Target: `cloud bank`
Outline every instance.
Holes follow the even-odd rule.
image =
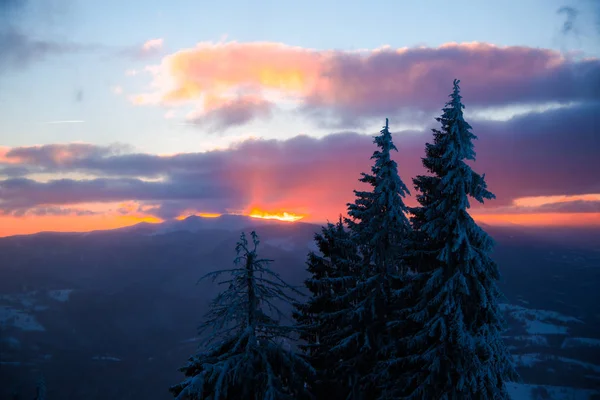
[[[222,129],[263,115],[238,106],[250,94],[256,104],[261,97],[266,104],[273,97],[295,104],[297,109],[306,116],[342,127],[356,126],[362,119],[401,116],[422,112],[428,116],[438,111],[449,90],[449,82],[458,77],[463,81],[462,92],[471,107],[489,107],[556,103],[568,104],[600,100],[600,60],[567,57],[556,51],[523,47],[502,47],[484,43],[449,43],[436,48],[414,48],[392,49],[388,47],[369,51],[320,51],[267,42],[242,43],[235,42],[201,43],[194,48],[178,51],[163,58],[161,65],[147,67],[152,76],[150,91],[131,96],[131,100],[138,105],[159,104],[168,107],[199,105],[195,117],[213,113],[211,105],[218,98],[223,107],[219,111],[229,116],[218,126]]]
[[[370,135],[347,132],[329,135],[320,139],[300,136],[287,140],[247,140],[225,150],[164,156],[137,153],[124,145],[98,146],[87,144],[70,144],[0,149],[0,171],[5,177],[0,183],[0,209],[3,214],[16,215],[44,207],[73,207],[81,203],[134,201],[146,207],[147,214],[162,218],[174,218],[189,210],[216,213],[243,212],[253,208],[280,209],[309,216],[313,220],[323,221],[345,211],[345,204],[353,199],[352,190],[358,188],[360,173],[369,169],[371,155],[375,148]],[[600,124],[600,105],[595,103],[528,114],[505,121],[478,121],[471,123],[479,139],[476,143],[477,159],[473,166],[478,172],[485,173],[491,190],[497,195],[497,200],[476,208],[475,212],[495,213],[542,212],[565,213],[597,212],[598,198],[547,199],[540,204],[514,202],[521,198],[600,193],[600,159],[597,155],[600,144],[597,128]],[[392,134],[400,153],[393,155],[398,162],[401,178],[412,188],[411,178],[424,172],[420,163],[426,141],[432,140],[429,132],[396,132]],[[85,179],[53,179],[68,173],[84,174]],[[31,174],[48,176],[42,181],[29,178]]]

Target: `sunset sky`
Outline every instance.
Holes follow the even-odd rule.
[[[489,189],[498,197],[482,206],[473,204],[472,214],[480,221],[495,224],[550,225],[600,225],[600,0],[412,1],[178,1],[0,0],[0,236],[47,231],[81,231],[114,228],[143,221],[154,222],[196,214],[296,215],[308,222],[334,221],[352,199],[361,173],[369,170],[374,136],[389,117],[401,177],[413,193],[411,177],[424,172],[419,161],[455,79],[460,78],[466,118],[477,134],[475,171],[486,174]]]

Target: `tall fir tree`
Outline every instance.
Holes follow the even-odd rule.
[[[310,395],[306,388],[306,382],[315,370],[301,356],[284,347],[282,341],[291,338],[292,328],[281,326],[277,319],[283,315],[275,303],[279,301],[291,304],[297,301],[291,297],[291,293],[302,294],[284,281],[268,267],[272,260],[257,258],[258,235],[252,231],[253,249],[243,233],[236,247],[235,268],[211,272],[200,279],[211,278],[215,280],[224,275],[229,276],[219,283],[229,286],[213,300],[211,307],[199,329],[200,334],[212,330],[203,343],[204,350],[189,359],[188,364],[180,369],[188,378],[169,389],[177,399],[209,400],[230,400],[234,399],[265,400],[295,399]]]
[[[316,371],[315,379],[311,384],[311,390],[317,399],[326,398],[331,400],[346,399],[348,392],[346,385],[334,373],[338,360],[329,353],[329,349],[334,345],[339,334],[340,327],[344,322],[337,310],[344,309],[350,306],[344,295],[355,283],[355,274],[359,259],[356,245],[343,223],[341,215],[336,224],[328,223],[322,230],[320,234],[315,234],[315,239],[319,252],[309,252],[307,263],[310,277],[305,281],[305,285],[312,295],[306,303],[297,303],[294,314],[303,344],[299,345]]]
[[[354,270],[354,278],[355,282],[340,299],[344,301],[343,307],[330,314],[342,320],[329,348],[330,358],[336,360],[335,375],[348,377],[349,398],[355,400],[377,398],[382,376],[376,368],[379,359],[389,346],[392,339],[386,326],[389,313],[396,307],[395,298],[391,295],[395,282],[403,272],[401,257],[406,238],[411,228],[406,214],[407,208],[402,200],[409,192],[399,176],[396,162],[391,157],[391,150],[398,151],[393,143],[386,118],[386,125],[373,140],[378,148],[371,158],[374,162],[370,174],[363,173],[360,181],[371,186],[371,191],[355,191],[355,202],[347,205],[349,218],[345,219],[350,229],[352,239],[358,246],[360,258],[359,267]]]
[[[400,255],[403,243],[411,229],[409,221],[406,215],[408,209],[404,203],[403,198],[410,193],[398,174],[397,163],[391,159],[391,151],[398,151],[392,140],[387,119],[386,124],[374,141],[379,149],[374,152],[370,160],[375,160],[371,170],[371,174],[363,173],[359,181],[367,184],[371,187],[369,191],[354,191],[356,198],[354,202],[347,205],[349,217],[346,221],[357,243],[359,243],[362,255],[367,263],[384,268],[390,265],[398,266],[397,261]]]
[[[411,259],[417,269],[411,276],[411,283],[398,292],[405,297],[413,298],[414,302],[403,315],[418,327],[412,336],[404,341],[409,351],[405,359],[407,391],[404,395],[409,398],[462,399],[508,399],[505,382],[518,379],[510,355],[501,338],[504,322],[498,303],[501,295],[497,286],[499,275],[498,267],[490,257],[493,241],[474,221],[467,211],[470,206],[469,196],[481,203],[495,197],[487,188],[485,177],[474,172],[466,161],[476,161],[473,140],[477,138],[471,131],[471,127],[464,119],[458,79],[454,81],[454,88],[440,118],[435,118],[441,125],[441,130],[433,130],[433,144],[426,144],[426,156],[423,160],[423,165],[431,175],[413,178],[419,206],[411,209],[413,232],[411,244]]]

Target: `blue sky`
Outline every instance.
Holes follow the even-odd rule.
[[[193,127],[179,125],[163,118],[164,112],[153,108],[133,107],[124,97],[115,97],[110,88],[120,86],[127,92],[136,92],[149,83],[147,79],[126,76],[124,71],[158,63],[161,56],[140,60],[112,55],[120,49],[138,46],[152,38],[164,38],[165,53],[193,47],[197,42],[227,40],[242,42],[267,41],[320,50],[343,50],[374,49],[386,44],[394,48],[417,46],[435,47],[448,42],[468,42],[477,41],[509,46],[514,45],[562,50],[580,50],[590,56],[600,54],[592,13],[584,11],[592,5],[583,0],[570,3],[553,0],[538,0],[493,2],[483,1],[356,1],[334,2],[311,1],[295,2],[263,1],[258,2],[160,1],[131,2],[113,1],[94,2],[80,1],[31,2],[17,14],[11,14],[13,24],[33,37],[54,41],[106,46],[104,50],[49,56],[25,66],[3,71],[0,77],[0,104],[4,110],[0,125],[3,146],[12,146],[81,141],[102,144],[124,141],[143,151],[172,153],[194,149],[202,150],[225,145],[233,140],[250,136],[270,137],[275,130],[281,138],[303,133],[319,136],[331,132],[302,118],[287,114],[230,130],[224,135],[207,135]],[[577,22],[578,35],[564,35],[559,32],[566,18],[556,10],[565,5],[576,5],[580,11]],[[78,119],[81,123],[47,124],[43,122]]]

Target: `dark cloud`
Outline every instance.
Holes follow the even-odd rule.
[[[111,148],[86,145],[59,145],[12,149],[5,154],[12,155],[10,168],[24,167],[41,168],[48,172],[78,172],[97,175],[99,179],[83,180],[55,180],[44,183],[26,179],[7,179],[0,182],[0,207],[6,211],[48,205],[135,200],[154,207],[150,212],[163,218],[171,218],[190,208],[206,212],[223,212],[241,209],[253,203],[298,207],[307,206],[312,214],[324,213],[323,218],[343,212],[345,203],[352,200],[352,190],[360,187],[357,178],[370,167],[369,159],[374,149],[371,136],[354,133],[338,133],[319,139],[302,136],[283,141],[273,140],[251,140],[240,143],[228,150],[163,156],[120,153]],[[594,103],[519,116],[505,122],[471,121],[478,139],[476,143],[477,161],[472,164],[477,172],[485,173],[491,190],[498,196],[496,200],[486,203],[486,207],[508,207],[518,197],[600,193],[600,156],[600,138],[597,130],[600,125],[600,104]],[[396,157],[403,180],[412,189],[411,177],[424,173],[421,164],[425,142],[432,140],[429,132],[394,132],[394,139],[399,151]],[[56,154],[79,154],[75,156],[63,156],[63,162],[56,162]],[[158,181],[146,181],[141,178],[163,178]],[[25,164],[13,164],[18,158]]]
[[[192,119],[188,122],[201,126],[211,133],[223,132],[232,127],[243,125],[257,118],[267,118],[271,117],[274,104],[265,100],[251,96],[243,96],[235,99],[223,102],[202,115]]]
[[[537,212],[544,213],[548,212],[549,213],[555,212],[564,213],[600,213],[600,201],[588,201],[576,200],[578,201],[558,202],[559,203],[546,204],[536,208]]]
[[[36,39],[14,28],[0,29],[0,71],[7,68],[16,69],[20,69],[35,61],[41,60],[50,55],[60,55],[80,52],[92,50],[97,48],[97,46],[72,43],[63,43],[42,39]]]
[[[477,169],[487,173],[488,179],[496,185],[491,189],[497,193],[497,199],[493,204],[508,204],[513,198],[531,196],[570,195],[589,193],[600,193],[600,177],[597,173],[600,169],[600,137],[597,130],[600,125],[600,103],[592,103],[540,113],[534,113],[514,118],[506,122],[473,122],[474,131],[480,138],[477,144]]]
[[[20,212],[43,205],[58,205],[97,202],[111,202],[132,199],[141,201],[196,200],[199,205],[205,202],[221,202],[228,198],[239,198],[239,194],[232,187],[211,181],[207,176],[201,181],[194,185],[169,182],[147,182],[137,179],[130,178],[114,179],[101,178],[90,180],[79,180],[65,179],[53,180],[43,183],[28,179],[18,178],[0,181],[0,208],[7,213]]]
[[[25,167],[17,166],[15,167],[11,166],[8,166],[0,168],[0,176],[4,176],[13,178],[14,177],[25,177],[37,171],[43,172],[44,170],[38,167]]]
[[[45,58],[50,55],[71,53],[86,50],[86,46],[70,43],[62,43],[44,38],[37,38],[26,32],[22,27],[23,22],[29,17],[34,17],[36,21],[51,20],[56,10],[55,1],[36,2],[36,7],[32,7],[32,2],[24,0],[0,0],[0,72],[7,69],[19,70],[31,63]]]
[[[44,29],[51,25],[64,25],[65,16],[70,2],[51,0],[46,0],[33,2],[25,0],[0,0],[0,72],[7,70],[20,70],[35,62],[41,61],[52,56],[62,56],[72,54],[101,52],[113,56],[140,59],[156,56],[160,51],[160,46],[137,45],[118,49],[100,44],[54,40]],[[35,20],[35,25],[39,28],[37,34],[24,29],[23,22],[29,19]],[[81,102],[83,97],[83,90],[78,90],[75,96],[76,102]]]
[[[383,51],[364,58],[341,54],[334,58],[327,72],[331,92],[315,92],[307,98],[305,108],[308,112],[322,108],[339,117],[342,123],[353,124],[357,119],[375,116],[396,115],[407,110],[414,112],[439,110],[442,105],[440,100],[446,98],[451,88],[449,83],[455,78],[463,79],[462,93],[470,106],[485,107],[524,104],[537,104],[554,102],[565,103],[577,101],[600,101],[600,60],[567,61],[559,60],[555,52],[523,47],[503,48],[485,45],[470,46],[451,46],[434,49],[412,49],[402,52]]]
[[[485,214],[524,214],[565,213],[570,214],[593,213],[600,213],[600,201],[596,200],[574,200],[570,201],[563,201],[545,204],[538,206],[504,206],[493,208],[489,208],[485,210]]]
[[[4,157],[7,162],[17,162],[23,164],[46,168],[51,170],[56,169],[77,167],[78,163],[82,161],[89,162],[108,156],[121,154],[131,150],[130,146],[122,144],[114,144],[107,146],[98,146],[90,144],[80,143],[74,143],[70,144],[53,144],[41,146],[25,147],[21,147],[13,148],[6,152]]]
[[[34,208],[26,209],[26,208],[7,210],[0,210],[4,215],[9,215],[18,217],[27,216],[85,216],[96,215],[99,213],[94,211],[77,208],[53,207],[36,207]]]
[[[561,29],[561,33],[566,34],[564,35],[573,34],[578,35],[579,33],[576,27],[577,18],[579,13],[579,11],[573,7],[569,6],[563,6],[558,9],[557,13],[565,16],[565,20],[563,24]]]
[[[560,30],[563,35],[573,35],[577,37],[584,33],[588,36],[596,35],[595,36],[600,35],[600,1],[596,0],[577,0],[572,4],[563,6],[558,9],[557,13],[564,16],[564,20]],[[581,20],[580,15],[591,13],[593,20],[594,26],[591,30],[581,25]]]

